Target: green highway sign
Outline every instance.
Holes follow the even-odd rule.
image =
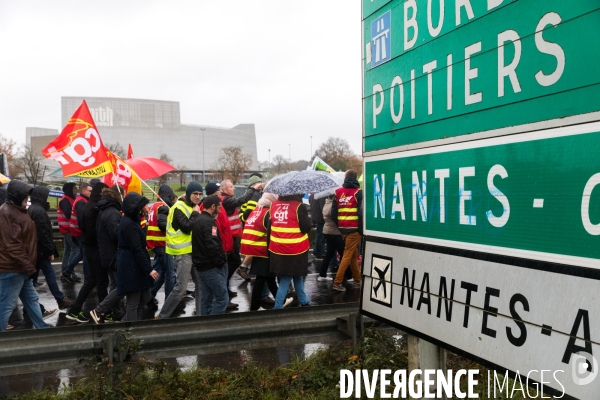
[[[487,252],[596,268],[600,268],[600,186],[600,159],[598,155],[600,139],[600,122],[577,126],[416,150],[369,158],[366,162],[364,177],[366,234],[371,235]]]
[[[429,0],[386,1],[376,0],[372,2],[363,1],[363,69],[364,152],[366,152],[449,137],[499,129],[593,112],[600,111],[600,3],[596,0],[518,0],[457,1]]]

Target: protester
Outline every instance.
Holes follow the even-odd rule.
[[[106,320],[117,319],[121,315],[113,315],[123,296],[118,296],[116,289],[117,283],[116,260],[118,245],[118,227],[122,218],[121,209],[123,188],[120,188],[115,185],[110,188],[104,188],[101,193],[101,197],[96,206],[99,212],[97,217],[96,228],[98,248],[100,256],[100,266],[106,271],[109,278],[109,290],[108,294],[95,308],[88,313],[84,312],[74,313],[78,310],[69,310],[66,317],[69,319],[84,323],[89,322],[91,318],[95,323],[101,323]]]
[[[280,196],[278,200],[273,202],[271,206],[269,246],[270,258],[270,271],[280,276],[279,285],[274,308],[279,309],[283,307],[289,284],[293,280],[298,299],[301,306],[309,306],[310,302],[304,291],[304,278],[308,272],[308,255],[309,245],[308,234],[311,229],[311,223],[306,206],[302,202],[302,195]]]
[[[325,222],[323,215],[323,208],[325,204],[325,198],[315,199],[313,193],[309,197],[310,210],[311,218],[314,224],[316,229],[315,242],[313,252],[314,257],[320,259],[323,257],[324,249],[324,244],[325,240],[323,234],[323,229]]]
[[[7,195],[7,191],[6,187],[0,186],[0,206],[5,203]]]
[[[246,202],[240,206],[240,220],[244,223],[249,215],[256,207],[261,197],[261,192],[256,191],[250,199]],[[243,261],[240,267],[236,269],[236,273],[246,280],[251,280],[250,274],[248,273],[251,260],[246,264]],[[254,185],[258,183],[262,183],[262,175],[257,173],[253,173],[250,177],[248,183],[248,187],[252,187]]]
[[[122,320],[130,322],[142,319],[144,307],[151,298],[151,288],[159,275],[152,267],[149,255],[146,249],[146,234],[140,223],[142,214],[147,214],[149,200],[137,193],[131,192],[124,198],[122,207],[124,215],[120,222],[118,230],[118,241],[119,249],[117,259],[117,294],[121,296],[126,295],[127,303],[125,316]]]
[[[53,239],[52,224],[47,212],[50,207],[48,201],[49,189],[42,186],[36,186],[32,191],[30,196],[31,202],[27,212],[35,224],[37,240],[37,255],[36,270],[41,271],[44,275],[49,288],[58,305],[59,309],[64,309],[72,305],[72,300],[68,299],[60,289],[57,282],[55,273],[51,263],[54,259],[54,255],[56,250]]]
[[[85,205],[88,201],[93,187],[87,183],[82,183],[79,196],[78,196],[73,204],[71,213],[70,224],[70,234],[74,245],[67,270],[72,273],[79,262],[83,260],[83,266],[84,280],[87,279],[88,270],[87,259],[85,256],[83,249],[83,233],[79,227],[80,225],[80,218],[83,212]]]
[[[57,211],[59,231],[63,236],[63,255],[61,271],[61,279],[65,280],[72,283],[82,281],[71,269],[70,271],[69,268],[71,257],[75,251],[75,245],[71,236],[70,226],[71,214],[74,202],[77,195],[77,187],[75,183],[68,182],[64,184],[62,189],[63,195],[59,202]]]
[[[333,285],[333,290],[343,292],[347,289],[342,285],[346,269],[350,266],[352,273],[354,283],[354,287],[360,287],[361,283],[360,271],[358,265],[357,259],[358,255],[358,248],[362,235],[362,202],[363,194],[357,179],[357,173],[353,170],[348,170],[345,175],[345,179],[342,188],[337,189],[335,193],[335,200],[332,204],[331,213],[332,220],[336,222],[342,236],[344,243],[344,252]]]
[[[277,295],[278,287],[275,279],[276,275],[270,272],[268,245],[268,232],[270,224],[270,207],[273,201],[277,200],[277,196],[270,193],[263,193],[262,197],[258,200],[257,207],[247,216],[241,243],[241,252],[251,259],[251,273],[256,276],[256,281],[252,289],[252,293],[250,310],[255,311],[260,309],[260,303],[263,296],[263,290],[266,284],[274,297]],[[288,298],[283,307],[290,305],[294,298]]]
[[[232,275],[241,265],[240,248],[240,244],[242,233],[242,223],[239,217],[238,207],[245,203],[253,197],[256,192],[260,192],[264,188],[262,184],[258,182],[253,184],[243,196],[237,198],[233,197],[235,193],[235,188],[230,180],[223,180],[220,185],[222,205],[225,209],[227,215],[229,219],[231,231],[234,239],[234,251],[228,255],[228,287]],[[230,298],[236,296],[238,293],[228,289]],[[237,308],[238,304],[231,303],[228,308]]]
[[[148,303],[149,307],[156,309],[157,307],[155,298],[157,293],[164,283],[165,287],[165,300],[169,296],[175,284],[175,277],[173,256],[166,253],[166,232],[167,220],[170,208],[172,207],[175,196],[172,188],[167,183],[160,186],[158,194],[159,200],[153,204],[148,213],[147,248],[153,250],[154,254],[154,260],[153,269],[159,274],[159,278],[155,282],[151,290],[152,298]]]
[[[200,287],[200,280],[193,266],[192,259],[192,231],[195,219],[199,217],[200,213],[199,203],[201,202],[203,193],[203,188],[201,184],[195,181],[189,183],[187,187],[185,200],[181,199],[176,202],[174,206],[170,209],[167,221],[167,230],[166,253],[174,256],[176,272],[176,282],[174,288],[166,299],[160,312],[157,318],[162,319],[171,317],[180,302],[186,294],[187,289],[190,278],[192,279],[196,287],[196,293],[195,297],[196,305],[196,313],[200,313],[200,296],[198,292]]]
[[[101,198],[103,190],[109,187],[101,182],[97,182],[93,187],[89,200],[83,209],[80,218],[81,223],[80,228],[83,233],[83,248],[88,264],[88,275],[86,279],[68,313],[78,317],[84,303],[95,287],[99,303],[105,299],[108,293],[108,284],[109,282],[107,269],[102,268],[96,227],[99,213],[97,205]]]
[[[342,257],[344,252],[344,241],[335,221],[331,217],[331,210],[333,202],[335,199],[335,195],[327,197],[322,212],[324,223],[323,232],[327,245],[325,257],[323,258],[319,275],[316,281],[330,281],[334,279],[326,275],[332,260],[335,260],[336,252]]]
[[[40,307],[38,295],[34,288],[29,276],[36,272],[37,244],[36,227],[33,221],[28,215],[26,210],[28,198],[33,189],[21,181],[13,180],[7,186],[7,200],[0,208],[0,332],[6,331],[8,324],[8,320],[17,303],[17,298],[21,299],[23,306],[35,328],[40,329],[50,327],[44,321]]]
[[[201,315],[213,315],[225,313],[229,300],[227,285],[227,256],[223,248],[221,237],[216,221],[221,205],[221,199],[215,195],[209,195],[203,202],[203,209],[199,217],[195,219],[192,238],[192,246],[193,266],[198,272],[201,284]]]

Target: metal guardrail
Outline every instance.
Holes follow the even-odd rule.
[[[191,351],[208,353],[274,346],[288,343],[290,338],[301,338],[305,344],[308,336],[322,334],[335,335],[338,327],[338,318],[345,317],[358,312],[360,303],[345,303],[341,304],[254,312],[235,313],[213,316],[178,318],[119,323],[107,323],[100,325],[89,324],[40,330],[23,330],[0,333],[0,376],[66,368],[75,365],[79,357],[102,353],[103,346],[102,342],[117,331],[132,328],[132,332],[135,337],[143,340],[143,345],[139,353],[154,357],[174,357],[176,353],[189,355]]]

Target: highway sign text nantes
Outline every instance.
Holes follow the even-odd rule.
[[[543,384],[556,394],[588,399],[600,394],[598,363],[600,355],[600,156],[600,4],[595,0],[570,1],[546,0],[363,0],[363,20],[364,230],[366,236],[361,311],[438,345],[466,355],[500,371],[508,370]]]

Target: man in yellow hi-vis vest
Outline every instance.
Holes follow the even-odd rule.
[[[196,292],[195,296],[196,304],[196,311],[199,316],[200,310],[200,297],[199,293],[200,281],[196,272],[192,267],[192,244],[191,235],[195,219],[199,217],[199,204],[203,196],[203,189],[200,183],[194,181],[188,184],[185,199],[178,200],[170,210],[167,220],[166,241],[166,253],[173,255],[175,264],[176,274],[176,282],[175,286],[167,298],[157,318],[162,319],[171,317],[178,305],[185,295],[190,278],[192,279],[196,287]]]

